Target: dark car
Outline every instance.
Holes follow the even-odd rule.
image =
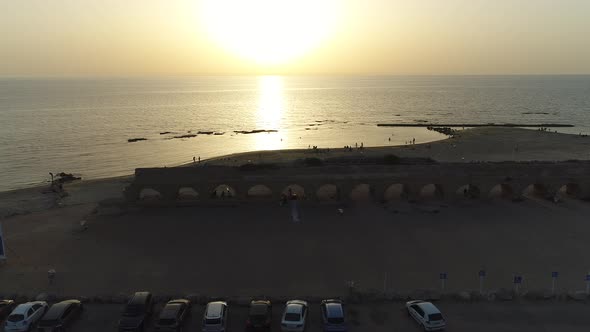
[[[272,306],[270,301],[262,300],[255,300],[251,301],[250,305],[248,318],[246,322],[246,331],[269,331],[271,328]]]
[[[83,311],[83,306],[81,302],[77,300],[67,300],[52,305],[38,323],[38,332],[53,332],[64,331],[79,315]]]
[[[185,320],[190,313],[191,305],[191,301],[184,299],[178,299],[170,301],[165,305],[160,314],[157,322],[155,326],[156,331],[173,331],[177,332],[181,331]]]
[[[143,331],[147,320],[152,313],[153,302],[152,301],[152,294],[148,292],[136,292],[126,305],[122,317],[119,322],[118,327],[118,331]]]
[[[15,302],[12,300],[0,300],[0,321],[4,320],[12,311],[16,306]]]
[[[329,299],[327,300],[323,300],[320,305],[321,309],[322,318],[323,326],[323,330],[327,332],[343,332],[347,331],[347,329],[342,301],[335,299]]]

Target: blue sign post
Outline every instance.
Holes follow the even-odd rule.
[[[514,278],[515,292],[518,294],[521,283],[522,285],[523,278],[522,276],[516,275]]]
[[[443,272],[439,274],[439,278],[441,281],[441,290],[444,291],[445,289],[445,282],[447,278],[447,273],[445,272]]]
[[[6,259],[6,256],[4,242],[2,230],[1,223],[0,225],[0,261],[2,261]]]
[[[552,292],[553,296],[555,294],[555,290],[558,276],[559,276],[559,273],[556,271],[555,271],[551,273],[552,279]]]
[[[484,280],[486,276],[486,271],[482,269],[478,272],[479,280],[479,288],[480,294],[483,294]]]

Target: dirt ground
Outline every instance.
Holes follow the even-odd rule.
[[[95,206],[84,204],[15,217],[2,221],[9,260],[0,269],[0,294],[48,292],[69,295],[108,295],[127,294],[139,289],[147,289],[157,294],[184,295],[194,293],[217,296],[310,296],[336,296],[346,294],[348,281],[354,280],[360,289],[414,290],[440,287],[439,272],[449,273],[445,291],[479,288],[478,271],[483,267],[489,272],[484,284],[486,289],[511,288],[514,274],[525,276],[522,289],[541,289],[551,287],[551,271],[559,271],[558,288],[585,289],[584,277],[588,269],[587,256],[590,246],[589,202],[572,201],[559,204],[528,200],[524,202],[472,202],[449,206],[398,204],[388,207],[373,205],[344,207],[344,215],[337,214],[337,206],[301,206],[302,224],[292,224],[288,208],[272,204],[255,204],[220,207],[155,208],[145,209],[119,216],[89,218],[87,231],[80,232],[79,223]],[[47,272],[51,267],[57,271],[55,283],[48,285]]]

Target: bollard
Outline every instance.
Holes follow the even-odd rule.
[[[514,276],[514,282],[515,292],[517,296],[519,294],[519,290],[520,286],[522,283],[523,277],[518,275]]]
[[[559,273],[556,271],[555,271],[551,273],[552,279],[552,288],[551,286],[552,295],[555,295],[555,291],[557,282],[557,280]]]
[[[48,280],[50,285],[53,284],[54,279],[56,274],[56,270],[55,269],[51,269],[49,270],[48,271]]]
[[[445,282],[447,278],[447,273],[445,272],[443,272],[439,274],[439,278],[441,281],[441,291],[444,291],[445,289]]]
[[[482,269],[483,270],[480,270],[478,274],[479,278],[479,290],[480,294],[484,294],[483,293],[484,280],[486,275],[486,271]]]

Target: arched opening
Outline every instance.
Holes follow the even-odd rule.
[[[305,192],[303,187],[299,185],[295,184],[291,184],[286,187],[282,190],[281,194],[287,197],[291,197],[289,196],[295,195],[300,199],[301,199],[305,197]]]
[[[427,184],[421,188],[420,194],[420,198],[421,197],[425,199],[441,199],[444,197],[444,193],[441,185],[437,184]]]
[[[230,186],[223,184],[218,186],[211,192],[211,198],[222,198],[220,199],[234,198],[236,195],[236,191]]]
[[[262,198],[272,196],[272,191],[268,186],[259,184],[252,187],[248,190],[247,194],[249,197]]]
[[[198,193],[194,188],[190,187],[183,187],[178,190],[177,199],[180,200],[196,200],[198,197]]]
[[[530,197],[541,198],[545,198],[547,194],[547,190],[545,186],[542,184],[531,184],[525,188],[523,192],[523,196]]]
[[[495,186],[490,190],[489,197],[493,198],[510,199],[515,195],[511,186],[507,184],[499,184]]]
[[[384,198],[387,202],[388,201],[403,199],[407,199],[409,196],[409,190],[407,186],[408,185],[398,183],[397,184],[393,184],[389,186],[386,190],[384,194]]]
[[[479,187],[475,185],[469,184],[461,186],[457,189],[456,194],[459,196],[466,198],[472,199],[479,198],[481,193]]]
[[[149,201],[158,200],[162,198],[162,195],[157,190],[150,188],[145,188],[141,190],[139,195],[139,199],[143,201]]]
[[[330,184],[326,184],[319,187],[316,193],[318,200],[323,201],[336,201],[340,200],[340,190],[336,185]]]
[[[351,200],[359,202],[364,201],[370,201],[371,199],[371,189],[370,185],[366,184],[360,184],[356,186],[355,186],[351,192],[350,195]]]
[[[576,198],[580,198],[582,193],[581,187],[578,184],[574,183],[568,183],[562,186],[561,186],[558,192],[561,196],[565,197]]]

